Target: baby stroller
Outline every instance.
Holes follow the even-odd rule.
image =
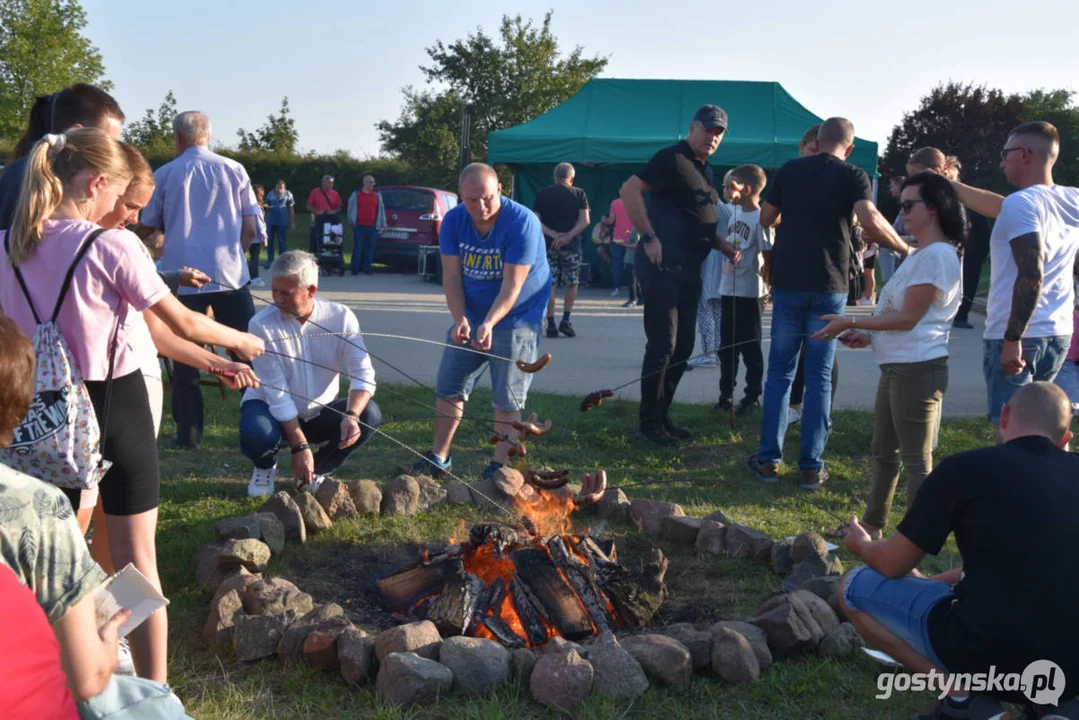
[[[345,264],[343,255],[344,243],[344,235],[343,226],[339,218],[334,215],[325,215],[317,217],[316,224],[316,237],[318,242],[316,255],[321,274],[325,275],[336,274],[344,276],[345,272]]]

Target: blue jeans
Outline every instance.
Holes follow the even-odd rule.
[[[837,340],[817,340],[808,338],[827,324],[819,318],[828,314],[844,314],[847,293],[819,293],[774,291],[770,350],[764,396],[760,449],[758,457],[761,462],[781,463],[783,443],[787,427],[789,397],[798,362],[799,352],[805,342],[805,390],[803,399],[801,443],[799,467],[804,470],[820,470],[823,466],[822,457],[831,427],[831,378]]]
[[[485,356],[471,350],[471,345],[444,349],[439,368],[436,383],[436,397],[447,400],[457,398],[467,401],[477,380],[489,365],[493,392],[492,405],[496,411],[509,413],[524,409],[529,388],[533,376],[518,369],[514,363]],[[493,332],[490,354],[524,361],[530,363],[536,360],[541,329],[540,324],[503,328],[496,327]],[[446,342],[453,343],[448,331]]]
[[[1039,338],[1023,338],[1022,343],[1022,356],[1026,363],[1024,370],[1016,375],[1007,372],[1000,366],[1000,361],[1004,340],[984,340],[983,371],[987,387],[988,417],[991,422],[998,424],[1002,408],[1019,388],[1034,381],[1052,382],[1059,372],[1065,360],[1071,341],[1071,335]]]
[[[284,254],[287,250],[287,226],[283,225],[267,225],[267,232],[268,236],[267,243],[267,265],[273,262],[275,255],[275,237],[276,239],[276,246],[278,254]]]
[[[942,601],[948,601],[953,595],[953,587],[945,582],[913,577],[889,579],[866,565],[850,570],[841,590],[845,604],[852,610],[865,613],[876,620],[894,635],[943,672],[947,670],[933,649],[929,635],[927,622],[931,610]]]
[[[626,252],[626,246],[612,243],[611,248],[611,259],[612,287],[616,289],[621,287],[622,270]]]
[[[347,399],[339,399],[310,420],[300,420],[300,427],[314,452],[314,473],[322,475],[331,474],[343,464],[350,454],[359,449],[369,441],[382,421],[380,407],[370,399],[360,417],[360,439],[348,448],[340,449],[342,413],[346,410]],[[268,469],[274,466],[283,438],[283,432],[280,424],[272,415],[267,404],[261,400],[250,400],[242,404],[239,429],[241,450],[254,464],[256,468]],[[321,448],[315,449],[321,443]]]
[[[897,263],[898,255],[894,252],[888,249],[881,247],[878,253],[878,263],[880,270],[882,283],[887,283],[895,272]]]
[[[1066,392],[1073,405],[1079,405],[1079,366],[1075,362],[1066,360],[1063,364],[1060,371],[1053,382]]]
[[[377,229],[373,226],[353,226],[353,250],[350,270],[354,273],[363,272],[367,273],[371,272],[374,258],[377,240]]]

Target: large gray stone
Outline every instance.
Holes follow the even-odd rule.
[[[571,712],[574,708],[592,689],[594,674],[593,666],[575,651],[546,653],[539,657],[532,672],[529,685],[533,698],[543,705],[565,712]]]
[[[244,662],[256,661],[274,655],[285,630],[295,621],[295,615],[291,610],[286,612],[257,616],[238,614],[234,617],[233,646],[237,659]]]
[[[815,532],[806,532],[796,537],[792,543],[791,556],[792,562],[796,564],[801,562],[812,555],[816,555],[823,559],[828,556],[828,549],[826,541],[822,536]]]
[[[292,583],[282,578],[265,578],[248,585],[243,595],[244,610],[251,615],[262,615],[280,613],[289,610],[293,611],[296,617],[301,617],[312,610],[314,605],[310,595],[303,592]]]
[[[194,559],[196,567],[196,581],[213,594],[226,578],[232,574],[232,570],[221,570],[218,566],[218,557],[224,545],[223,541],[214,541],[201,547],[197,552]]]
[[[433,703],[450,692],[453,682],[453,674],[450,669],[433,660],[419,656],[410,652],[396,652],[388,654],[381,662],[379,672],[376,682],[376,696],[379,701],[405,708],[418,704]]]
[[[795,564],[791,558],[792,542],[785,539],[774,543],[771,550],[771,559],[774,570],[778,575],[785,576],[791,573]]]
[[[588,650],[580,644],[567,640],[560,636],[554,636],[540,651],[541,654],[554,653],[563,653],[571,651],[575,651],[582,657],[588,659]]]
[[[616,638],[609,632],[604,632],[590,646],[589,661],[594,668],[593,691],[599,695],[619,700],[632,699],[644,693],[649,687],[649,681],[644,671],[633,655],[623,648]]]
[[[346,682],[353,685],[362,685],[376,678],[376,670],[373,641],[362,630],[352,627],[343,632],[337,641],[338,651],[338,657],[341,675]]]
[[[383,496],[382,491],[373,480],[356,480],[349,485],[349,492],[353,503],[360,515],[379,516]]]
[[[639,663],[648,677],[662,685],[675,687],[688,684],[693,676],[693,666],[691,653],[683,644],[665,635],[653,634],[626,636],[620,640],[621,644]]]
[[[595,510],[598,517],[602,520],[607,520],[611,519],[624,520],[628,519],[629,514],[630,502],[627,496],[620,488],[614,487],[609,487],[599,501],[595,504]]]
[[[277,647],[277,653],[280,660],[287,664],[299,662],[303,657],[303,651],[304,643],[309,633],[320,625],[335,618],[344,618],[344,611],[339,605],[332,603],[324,605],[319,605],[300,617],[286,630]]]
[[[331,520],[356,518],[360,515],[351,497],[347,486],[335,478],[325,478],[314,494],[316,499],[323,508]]]
[[[721,629],[731,629],[742,635],[750,643],[758,662],[759,670],[763,672],[773,664],[773,659],[766,633],[761,628],[747,622],[739,621],[720,621],[713,624],[710,629],[713,641]]]
[[[388,629],[377,635],[373,640],[377,658],[380,663],[391,653],[414,653],[422,657],[434,660],[438,659],[442,641],[436,626],[430,620],[405,624]]]
[[[306,542],[306,530],[301,512],[295,501],[285,491],[279,491],[265,502],[259,509],[259,513],[270,513],[276,516],[283,526],[285,533],[285,537],[287,541],[302,543]]]
[[[658,535],[660,531],[663,517],[670,516],[686,516],[680,505],[639,498],[632,501],[629,511],[629,517],[632,522],[645,532],[652,535]]]
[[[236,540],[226,540],[218,555],[218,569],[230,573],[241,566],[253,573],[263,572],[271,559],[271,551],[269,546],[259,540],[253,539]]]
[[[243,604],[239,593],[234,589],[214,599],[210,606],[210,613],[203,631],[203,638],[207,644],[231,644],[236,614],[243,614]]]
[[[533,650],[526,648],[521,648],[511,651],[511,658],[513,666],[513,677],[517,686],[523,688],[529,688],[531,676],[537,660],[536,654]]]
[[[707,521],[715,522],[727,526],[734,524],[721,510],[717,510],[703,518]]]
[[[683,517],[671,515],[661,518],[660,537],[674,543],[684,545],[694,545],[703,522],[700,518]]]
[[[439,661],[453,672],[455,689],[459,689],[467,694],[480,695],[488,692],[498,685],[509,683],[511,676],[511,657],[508,650],[496,642],[487,639],[459,636],[446,639],[441,645]]]
[[[419,511],[420,503],[420,487],[416,478],[408,475],[400,475],[386,483],[383,490],[381,508],[381,514],[385,516],[401,515],[410,516],[415,514]]]
[[[764,603],[750,622],[764,630],[767,634],[769,647],[775,659],[780,660],[816,647],[820,640],[838,625],[838,619],[827,603],[812,593],[800,590],[774,597]]]
[[[499,510],[512,505],[513,499],[501,492],[495,484],[493,478],[481,478],[471,483],[469,487],[471,498],[473,503],[482,507]]]
[[[220,519],[215,522],[215,528],[219,539],[223,541],[234,539],[260,539],[261,535],[260,527],[257,515],[253,513],[248,515]]]
[[[301,492],[294,498],[295,504],[299,507],[307,533],[311,535],[315,535],[332,528],[332,522],[321,505],[315,497],[308,492]]]
[[[781,586],[781,592],[793,592],[801,587],[811,579],[833,575],[838,576],[842,574],[842,565],[838,558],[831,556],[824,558],[815,554],[810,554],[805,559],[794,566],[791,573]]]
[[[802,584],[800,589],[811,592],[827,602],[839,591],[842,583],[842,577],[829,575],[821,577],[814,578]]]
[[[761,563],[771,563],[771,551],[773,540],[764,533],[742,525],[728,525],[725,538],[725,545],[728,555],[733,558],[746,559]]]
[[[824,657],[831,659],[846,659],[852,657],[857,651],[865,645],[864,641],[851,623],[846,622],[839,625],[831,632],[823,638],[817,648],[817,652]]]
[[[261,574],[254,574],[241,566],[235,570],[220,584],[215,592],[212,602],[216,602],[221,596],[231,591],[235,591],[240,595],[241,599],[247,587],[253,583],[262,579]]]
[[[340,668],[338,641],[341,635],[353,627],[350,621],[344,616],[339,616],[330,619],[318,625],[307,634],[303,644],[303,658],[310,666],[326,669],[336,669]]]
[[[259,520],[261,540],[271,549],[272,554],[277,555],[284,551],[285,541],[285,531],[284,526],[275,514],[271,513],[261,513],[255,513]]]
[[[468,487],[461,483],[455,481],[444,486],[447,493],[447,503],[453,505],[467,505],[472,504],[472,497]]]
[[[708,520],[703,520],[699,531],[696,538],[695,545],[698,551],[717,555],[725,552],[725,539],[727,526],[717,522]]]
[[[678,623],[664,629],[663,634],[676,640],[686,647],[690,652],[694,671],[698,672],[707,668],[711,662],[710,654],[712,639],[710,632],[701,630],[689,623]]]
[[[525,480],[521,472],[513,468],[503,466],[495,471],[492,478],[496,487],[505,495],[511,497],[516,496],[518,492],[524,484]]]
[[[720,628],[714,638],[711,651],[711,665],[713,672],[725,681],[732,684],[743,684],[757,679],[760,669],[756,655],[748,640],[741,634],[729,628]]]
[[[447,499],[448,493],[437,481],[430,477],[425,475],[415,478],[420,491],[417,512],[426,512],[445,503]]]

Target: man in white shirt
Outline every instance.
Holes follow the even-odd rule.
[[[274,304],[264,309],[252,318],[248,331],[264,340],[269,351],[252,364],[263,385],[246,393],[241,406],[240,431],[241,450],[255,465],[247,492],[252,498],[273,494],[278,452],[283,440],[292,451],[292,470],[299,489],[316,489],[324,477],[338,469],[351,454],[367,442],[381,423],[381,411],[372,398],[376,388],[374,368],[366,351],[355,314],[342,304],[316,297],[319,274],[315,257],[303,251],[289,251],[279,256],[270,266]],[[343,369],[351,381],[348,397],[338,399],[339,373]]]
[[[164,252],[160,267],[161,271],[174,271],[186,267],[195,268],[207,274],[213,281],[198,289],[186,287],[180,290],[180,300],[191,310],[204,313],[212,309],[216,321],[244,332],[255,308],[247,286],[250,280],[246,253],[264,223],[247,171],[237,162],[212,152],[208,147],[211,137],[210,118],[201,112],[190,111],[178,114],[173,122],[178,157],[155,171],[156,188],[140,219],[142,226],[164,230]],[[176,362],[172,384],[172,413],[178,429],[172,444],[191,450],[201,442],[204,422],[203,402],[198,370]]]
[[[989,420],[998,423],[1002,407],[1020,387],[1034,381],[1053,381],[1065,361],[1073,330],[1073,308],[1075,295],[1073,271],[1079,244],[1079,188],[1054,185],[1052,169],[1060,151],[1058,129],[1045,121],[1033,121],[1014,128],[1001,152],[1001,166],[1009,182],[1021,189],[1002,200],[995,194],[955,184],[960,200],[971,209],[989,217],[997,217],[990,240],[992,274],[988,300],[983,369],[987,386]]]

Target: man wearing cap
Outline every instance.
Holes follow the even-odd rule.
[[[324,175],[321,181],[320,187],[313,189],[310,193],[307,200],[307,208],[312,216],[312,226],[309,251],[317,256],[318,248],[318,238],[321,232],[322,221],[340,222],[340,218],[335,216],[343,206],[342,200],[334,187],[334,178],[330,175]]]
[[[701,267],[711,248],[719,249],[736,261],[738,253],[721,241],[717,233],[717,195],[708,158],[717,150],[727,129],[727,114],[716,105],[704,105],[693,117],[687,138],[656,153],[646,166],[623,184],[620,194],[630,221],[641,232],[640,251],[636,256],[636,271],[642,290],[646,344],[642,372],[638,438],[663,447],[691,437],[690,432],[673,424],[669,418],[669,409],[695,342],[697,307],[701,286]],[[652,201],[647,209],[642,195],[649,191]]]

